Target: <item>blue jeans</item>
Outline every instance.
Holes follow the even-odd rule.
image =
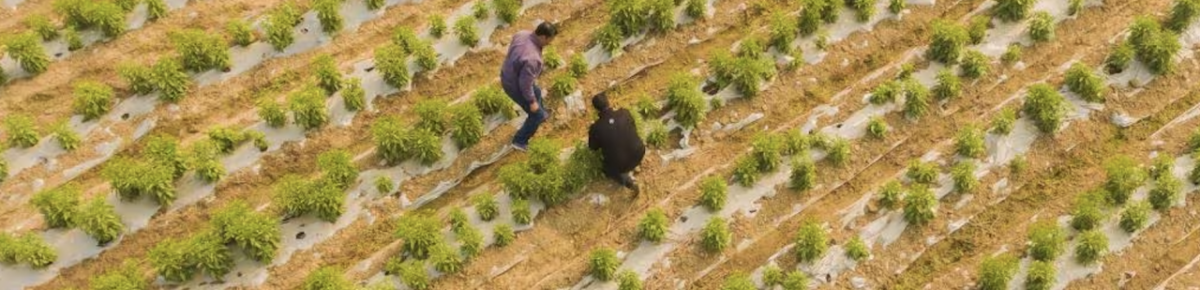
[[[515,134],[512,140],[513,144],[524,146],[528,145],[530,140],[537,131],[539,127],[549,116],[544,104],[542,94],[542,89],[535,84],[533,87],[536,100],[539,106],[539,112],[530,112],[530,104],[519,92],[505,88],[505,93],[529,116]]]

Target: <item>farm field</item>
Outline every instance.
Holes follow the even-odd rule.
[[[0,289],[1192,289],[1200,286],[1200,99],[1199,92],[1200,0],[87,0],[0,0]],[[547,67],[538,81],[552,114],[525,153],[511,148],[511,137],[526,117],[500,89],[498,72],[513,35],[545,21],[557,24],[560,33],[542,53]],[[587,149],[587,128],[596,118],[589,99],[600,92],[633,113],[648,151],[634,175],[641,189],[639,195],[604,178],[597,153]]]

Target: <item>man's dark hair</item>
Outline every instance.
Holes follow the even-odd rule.
[[[535,35],[551,38],[555,37],[558,31],[556,25],[547,21],[548,22],[543,22],[539,24],[535,30]]]
[[[610,108],[610,105],[605,92],[601,92],[593,97],[591,102],[594,109],[598,111],[604,111]]]

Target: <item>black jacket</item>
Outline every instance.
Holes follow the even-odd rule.
[[[606,175],[613,176],[632,171],[642,160],[645,154],[645,147],[640,137],[636,126],[628,110],[622,109],[614,111],[610,110],[600,112],[600,116],[596,122],[592,124],[589,130],[589,147],[593,150],[602,150],[604,168]]]

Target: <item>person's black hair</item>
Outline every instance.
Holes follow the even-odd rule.
[[[601,92],[593,97],[591,101],[593,108],[598,111],[602,111],[609,110],[610,106],[609,102],[605,93]]]
[[[543,22],[539,24],[535,30],[535,35],[551,38],[555,37],[558,33],[556,25],[547,21],[548,22]]]

